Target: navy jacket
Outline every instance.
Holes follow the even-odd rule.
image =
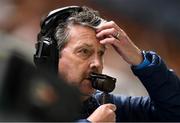
[[[134,67],[131,68],[133,72],[141,81],[147,90],[149,94],[150,95],[146,97],[138,96],[140,97],[134,96],[128,96],[112,95],[111,93],[110,97],[109,102],[113,103],[117,106],[116,115],[116,120],[117,122],[124,121],[180,121],[180,80],[175,74],[172,70],[168,69],[164,62],[163,61],[156,53],[152,52],[147,52],[146,51],[145,56],[150,62],[150,64],[142,69],[137,69]],[[85,121],[86,118],[100,105],[99,101],[101,100],[101,93],[96,93],[95,95],[85,102],[83,107],[82,112],[81,118],[84,119],[79,121]]]

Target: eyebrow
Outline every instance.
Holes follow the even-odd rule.
[[[94,46],[84,43],[86,44],[81,44],[74,49],[78,49],[81,48],[85,46],[85,47],[89,47],[92,48]]]
[[[78,48],[83,47],[81,46],[85,46],[88,47],[93,48],[93,45],[85,43],[77,47]],[[100,48],[101,51],[105,51],[107,49],[106,46],[102,45]]]
[[[104,52],[107,48],[104,44],[101,49],[103,49]]]

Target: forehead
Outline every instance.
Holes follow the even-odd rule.
[[[77,45],[84,44],[85,44],[98,47],[106,49],[104,48],[106,47],[98,42],[100,41],[96,38],[96,34],[95,29],[92,28],[87,26],[76,24],[74,25],[72,25],[68,28],[70,29],[69,34],[69,39],[68,43]]]

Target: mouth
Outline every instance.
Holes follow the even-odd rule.
[[[86,79],[92,80],[92,77],[95,75],[101,74],[98,72],[91,72],[87,75]]]
[[[84,79],[86,81],[86,85],[87,83],[89,87],[94,88],[92,86],[94,79],[94,75],[96,75],[100,73],[98,72],[90,72],[87,74],[86,75]]]

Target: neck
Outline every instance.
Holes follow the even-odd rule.
[[[90,98],[92,96],[90,95],[82,95],[80,98],[81,101],[83,102]]]

